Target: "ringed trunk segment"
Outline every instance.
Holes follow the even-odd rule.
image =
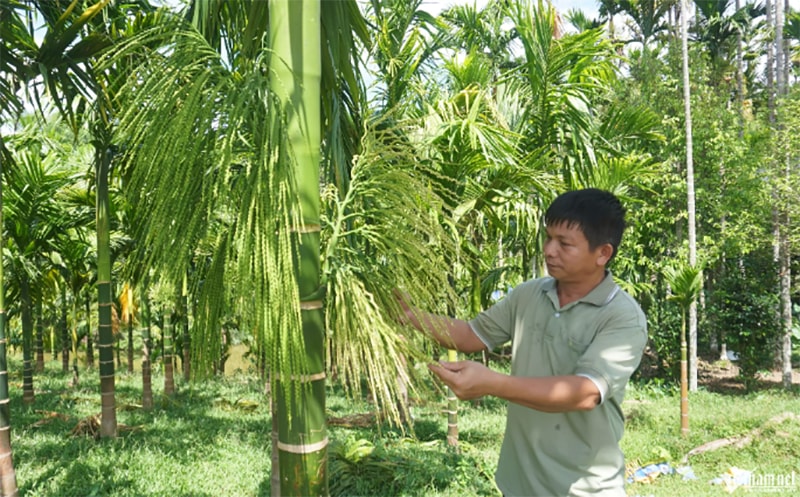
[[[291,413],[291,418],[285,422],[279,422],[277,447],[280,472],[280,495],[295,496],[311,496],[328,495],[327,454],[328,441],[324,408],[324,401],[320,404],[319,399],[324,399],[325,387],[325,374],[307,375],[307,381],[292,379],[292,388],[300,391],[293,393],[292,398],[287,398],[284,392],[282,385],[275,390],[276,394],[278,415],[282,419],[286,419],[285,413]],[[293,472],[284,471],[293,467]]]
[[[117,431],[115,400],[115,382],[114,343],[112,329],[112,308],[111,281],[98,281],[97,285],[99,298],[98,307],[99,322],[98,323],[99,339],[98,343],[99,367],[101,386],[101,414],[100,437],[116,437]]]
[[[299,262],[297,267],[299,294],[313,296],[308,300],[301,299],[300,305],[305,361],[309,374],[286,376],[275,373],[276,386],[274,395],[277,401],[278,419],[278,452],[281,495],[292,496],[328,496],[327,451],[328,442],[325,412],[325,330],[323,301],[317,298],[319,291],[319,256],[320,224],[307,224],[303,227],[291,230],[301,238],[297,248]]]
[[[447,408],[447,445],[457,449],[459,444],[458,413],[458,399],[452,390],[448,386],[447,391],[448,410]],[[454,362],[458,361],[458,352],[452,349],[448,349],[447,356],[449,362]]]
[[[98,330],[99,368],[101,388],[101,414],[100,437],[117,437],[117,428],[115,401],[114,340],[112,329],[112,299],[110,239],[109,198],[108,180],[112,153],[108,148],[96,147],[96,183],[97,270],[98,308]]]
[[[288,147],[296,165],[294,175],[299,203],[295,214],[302,216],[302,226],[291,230],[299,239],[293,254],[294,267],[300,303],[303,350],[304,375],[277,377],[274,391],[278,413],[278,443],[281,496],[328,496],[327,457],[327,438],[325,414],[325,324],[320,288],[320,191],[319,182],[321,134],[321,101],[320,88],[322,64],[321,51],[320,0],[274,0],[269,3],[269,29],[272,54],[270,85],[282,104],[286,125]],[[282,364],[271,364],[276,373],[281,372]]]

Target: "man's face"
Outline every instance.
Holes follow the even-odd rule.
[[[582,230],[576,226],[563,222],[546,227],[547,235],[544,246],[545,261],[550,275],[560,282],[570,283],[575,282],[581,282],[596,276],[599,272],[603,272],[613,250],[610,244],[601,245],[593,250],[590,250],[588,241]]]

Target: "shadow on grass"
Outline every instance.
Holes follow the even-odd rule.
[[[78,387],[67,386],[71,375],[56,371],[46,371],[35,376],[36,399],[33,405],[25,406],[21,400],[21,388],[11,387],[12,440],[19,487],[22,495],[53,496],[114,496],[176,495],[201,497],[221,494],[207,488],[225,487],[218,483],[193,485],[193,479],[201,480],[206,467],[218,460],[220,477],[225,477],[225,460],[242,453],[259,462],[250,467],[269,467],[269,435],[271,427],[267,400],[260,393],[239,384],[230,385],[228,380],[210,381],[198,386],[180,385],[177,393],[169,399],[162,397],[154,377],[154,398],[156,407],[149,411],[141,409],[141,388],[125,377],[115,386],[118,432],[116,439],[95,439],[96,429],[87,429],[88,435],[72,435],[77,425],[90,426],[89,420],[100,413],[99,379],[84,374]],[[264,474],[251,475],[252,485],[249,494],[254,496]],[[239,462],[231,462],[227,474],[236,476]],[[242,484],[236,481],[231,494],[242,495]]]
[[[469,451],[458,452],[444,447],[444,442],[430,443],[420,443],[407,441],[385,442],[374,445],[363,439],[351,439],[331,445],[330,453],[330,489],[332,497],[345,496],[414,496],[442,493],[453,495],[493,496],[497,495],[492,476],[477,453]]]
[[[141,496],[174,495],[200,497],[215,495],[270,496],[270,443],[271,421],[268,397],[264,396],[262,382],[256,378],[217,378],[191,385],[178,381],[177,393],[170,398],[162,397],[163,377],[153,376],[154,410],[141,410],[141,378],[125,374],[114,387],[119,435],[114,439],[97,439],[91,436],[72,436],[72,431],[81,421],[100,414],[99,378],[85,371],[78,386],[67,386],[72,374],[51,369],[35,376],[36,401],[31,407],[21,404],[21,385],[12,385],[11,402],[14,456],[21,494],[41,497],[82,496]],[[416,423],[416,438],[387,426],[369,426],[356,430],[329,428],[331,443],[329,474],[332,496],[411,496],[437,494],[456,495],[496,495],[492,477],[479,453],[465,449],[460,454],[444,446],[446,424],[437,413],[425,412]],[[359,439],[367,440],[376,447],[368,456],[356,460],[337,449]],[[342,400],[334,390],[330,396],[343,412],[365,407]],[[479,427],[464,433],[464,440],[492,438]]]

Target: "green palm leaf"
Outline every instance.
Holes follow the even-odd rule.
[[[675,265],[665,267],[662,272],[671,289],[671,293],[667,298],[678,303],[684,311],[688,309],[691,304],[699,295],[702,289],[703,280],[702,273],[702,269],[698,266],[693,267],[686,263],[676,263]]]

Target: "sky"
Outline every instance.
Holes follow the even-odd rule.
[[[590,18],[596,18],[599,4],[599,0],[551,0],[553,4],[559,12],[563,14],[572,9],[582,10]],[[448,6],[456,4],[467,4],[476,3],[479,7],[486,4],[488,0],[423,0],[423,6],[430,6],[430,13],[437,13]],[[800,0],[789,0],[790,6],[796,11],[800,10]],[[742,0],[742,4],[746,3]],[[760,0],[762,4],[764,0]]]
[[[552,0],[553,4],[559,12],[565,12],[573,8],[581,9],[590,17],[596,15],[598,2],[595,0]],[[422,4],[431,14],[436,14],[447,7],[458,4],[470,4],[474,3],[479,7],[484,6],[488,0],[423,0]]]

